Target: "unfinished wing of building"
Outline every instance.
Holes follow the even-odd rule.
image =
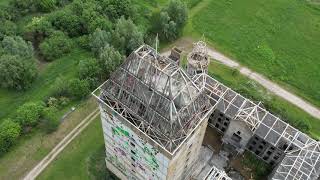
[[[233,155],[238,155],[247,150],[251,152],[274,167],[269,179],[318,179],[320,172],[320,143],[265,110],[260,103],[256,103],[242,96],[208,75],[209,60],[204,42],[197,42],[193,51],[187,56],[188,62],[187,71],[180,67],[181,51],[176,47],[169,57],[162,56],[148,45],[143,45],[129,55],[124,62],[93,94],[99,101],[106,148],[106,164],[120,179],[232,179],[224,169],[210,164],[210,167],[206,168],[199,165],[202,142],[208,125],[218,131],[221,136],[222,143],[230,146],[234,151]]]

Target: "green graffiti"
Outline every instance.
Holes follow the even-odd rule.
[[[129,135],[129,132],[120,127],[116,126],[118,127],[113,128],[115,127],[112,127],[112,131],[113,135],[118,135],[119,136],[123,135],[124,136],[129,137],[130,133]]]
[[[147,147],[145,146],[143,149],[144,152],[150,156],[146,157],[145,155],[145,159],[148,163],[149,164],[154,168],[158,169],[159,167],[159,165],[156,158],[155,157],[152,151],[153,150],[151,150]]]

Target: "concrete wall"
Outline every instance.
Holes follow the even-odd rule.
[[[137,178],[138,179],[166,179],[168,168],[169,162],[169,158],[164,155],[146,141],[142,134],[138,134],[126,126],[122,121],[125,121],[116,112],[112,111],[107,111],[101,108],[101,117],[106,149],[106,160],[109,162],[119,170],[129,179]]]
[[[252,132],[251,131],[248,127],[245,122],[238,120],[232,120],[229,125],[222,139],[222,140],[224,143],[229,144],[237,148],[235,149],[240,153],[244,152],[245,149],[247,144],[252,136]],[[240,137],[238,140],[237,137]]]
[[[208,118],[206,118],[194,131],[182,146],[176,154],[174,154],[174,158],[172,160],[169,164],[167,179],[174,180],[185,179],[187,175],[189,175],[192,164],[197,160],[199,156],[200,150],[203,140],[208,122]]]

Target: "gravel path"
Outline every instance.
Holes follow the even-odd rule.
[[[98,110],[99,109],[96,109],[90,114],[66,136],[61,142],[52,149],[50,153],[39,162],[23,179],[26,180],[33,180],[50,164],[66,146],[79,134],[100,114]]]
[[[315,106],[294,94],[283,88],[277,84],[267,79],[267,78],[260,74],[251,70],[248,68],[241,65],[234,60],[224,55],[213,48],[209,47],[208,48],[208,55],[212,58],[229,67],[239,69],[240,73],[257,82],[271,92],[279,96],[300,108],[312,116],[316,118],[320,119],[320,112],[319,108],[315,107]],[[184,38],[180,40],[178,40],[175,44],[176,46],[180,48],[184,51],[190,50],[190,44],[192,44],[192,40],[188,38]],[[165,55],[169,55],[170,54],[170,50],[167,50],[161,54]]]

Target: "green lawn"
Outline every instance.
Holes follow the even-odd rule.
[[[241,63],[277,82],[316,105],[320,107],[320,47],[320,8],[311,5],[302,0],[244,0],[240,1],[232,0],[203,0],[195,8],[190,11],[190,18],[184,32],[184,36],[189,36],[200,37],[205,34],[206,40],[215,47],[226,54],[236,59]]]
[[[75,139],[65,148],[55,161],[53,161],[37,179],[55,180],[56,179],[67,179],[82,180],[93,179],[93,174],[91,174],[93,171],[89,169],[90,165],[90,158],[98,152],[96,151],[100,151],[102,158],[105,156],[104,149],[104,143],[102,130],[101,126],[100,117],[98,117]],[[100,162],[104,165],[105,163],[104,161]]]
[[[75,49],[69,54],[60,59],[58,59],[44,67],[41,71],[37,80],[33,83],[31,88],[26,91],[19,92],[12,90],[0,89],[0,119],[14,113],[17,108],[24,103],[29,101],[33,101],[42,100],[49,95],[51,88],[57,77],[61,76],[65,77],[70,78],[76,75],[77,71],[77,65],[80,59],[91,58],[91,54],[83,50]]]

